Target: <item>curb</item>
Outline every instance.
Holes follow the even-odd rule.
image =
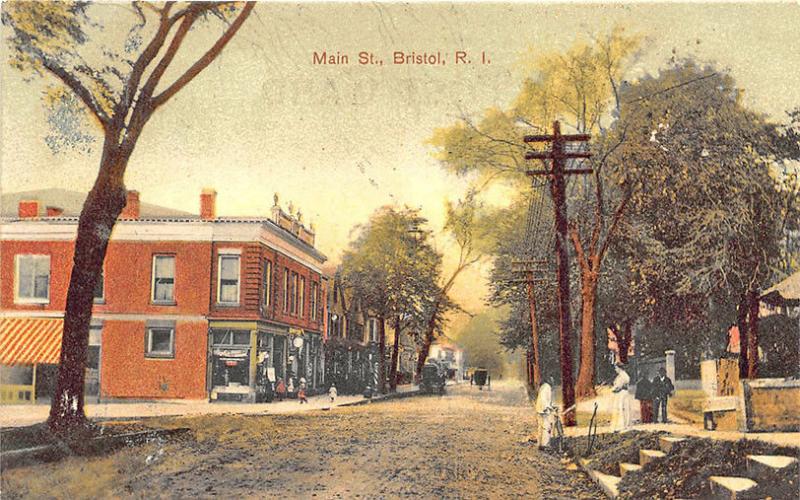
[[[121,434],[95,437],[88,441],[75,443],[71,446],[64,442],[6,451],[2,452],[2,469],[4,470],[25,465],[57,461],[70,456],[87,456],[98,455],[112,451],[123,446],[136,446],[157,439],[180,436],[190,433],[190,428],[177,428],[175,429],[157,429]]]
[[[421,390],[417,389],[415,390],[388,394],[377,397],[368,398],[335,406],[336,407],[345,407],[358,406],[397,399],[401,399],[415,396],[421,394]]]

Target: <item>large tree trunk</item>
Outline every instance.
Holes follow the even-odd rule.
[[[582,265],[581,274],[581,301],[582,307],[581,316],[580,353],[579,368],[576,386],[576,399],[585,399],[596,395],[594,386],[595,382],[595,358],[596,354],[595,341],[595,329],[596,303],[598,280],[598,274],[589,269],[584,269]],[[622,349],[619,354],[622,358]],[[627,351],[623,354],[627,357]]]
[[[55,393],[52,400],[48,424],[53,431],[60,432],[85,424],[84,401],[84,383],[89,331],[94,297],[93,292],[101,271],[111,233],[118,217],[125,205],[127,194],[121,177],[130,156],[106,144],[97,179],[84,204],[79,220],[71,273],[67,296],[58,376]]]
[[[531,337],[530,361],[529,373],[530,371],[529,381],[534,392],[537,391],[542,382],[539,345],[539,337],[536,302],[534,289],[532,275],[528,275],[527,289],[529,305],[529,311],[531,326]]]
[[[385,318],[381,316],[378,318],[379,334],[379,386],[378,388],[381,394],[386,394],[386,366],[385,362],[386,358],[385,356],[386,352],[386,331]]]
[[[395,333],[394,336],[390,370],[390,392],[395,392],[397,385],[397,379],[399,360],[399,351],[400,331],[401,329],[399,316],[395,317],[394,328]]]
[[[748,314],[748,303],[747,296],[745,293],[741,298],[738,308],[737,315],[737,325],[739,332],[739,345],[740,349],[739,358],[739,371],[741,379],[747,378],[748,374],[748,324],[747,320]]]
[[[753,379],[758,377],[758,323],[759,315],[760,295],[758,289],[753,289],[748,292],[748,326],[747,349],[747,378]]]
[[[417,360],[415,377],[418,382],[421,380],[422,370],[428,358],[433,340],[433,330],[429,329],[426,333],[423,339],[423,343],[418,352],[418,358]]]

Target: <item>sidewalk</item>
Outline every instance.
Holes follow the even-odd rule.
[[[737,441],[741,439],[756,440],[782,446],[791,446],[800,448],[800,432],[752,432],[748,433],[737,431],[710,431],[703,429],[701,424],[681,423],[638,424],[632,426],[624,432],[636,431],[667,432],[676,436],[688,436],[729,441]],[[588,427],[569,427],[564,429],[564,434],[569,437],[586,437],[588,433]],[[612,433],[610,426],[599,426],[596,434]]]
[[[121,402],[85,405],[85,411],[88,418],[95,420],[151,417],[160,416],[176,416],[222,414],[259,414],[263,415],[282,414],[289,414],[353,404],[364,400],[363,395],[346,395],[338,396],[334,404],[330,403],[329,396],[326,394],[308,397],[309,404],[301,404],[295,399],[279,402],[252,404],[245,403],[194,401],[161,401],[129,403]],[[28,426],[46,421],[50,409],[49,405],[0,405],[0,428]],[[397,388],[397,393],[405,393],[417,390],[418,386],[404,385]],[[392,395],[379,395],[372,398],[374,402]]]

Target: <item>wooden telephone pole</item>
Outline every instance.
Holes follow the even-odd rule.
[[[552,144],[550,152],[538,152],[530,151],[525,154],[525,160],[537,159],[542,160],[545,165],[545,170],[530,170],[526,172],[529,176],[546,175],[549,179],[555,219],[555,249],[557,260],[557,296],[559,315],[560,355],[562,394],[563,409],[567,410],[563,416],[565,426],[576,426],[575,396],[573,378],[572,331],[570,309],[569,268],[567,244],[568,228],[565,175],[590,174],[593,169],[566,169],[566,160],[574,158],[588,158],[592,155],[588,152],[566,152],[566,142],[588,142],[592,137],[587,134],[561,135],[559,121],[553,121],[553,135],[526,135],[523,140],[527,143],[536,143],[547,142]],[[547,160],[551,160],[551,168],[547,169]]]

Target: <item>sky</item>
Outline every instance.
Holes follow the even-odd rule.
[[[276,192],[285,208],[290,201],[316,227],[318,248],[336,262],[358,226],[377,208],[390,203],[420,208],[436,233],[442,251],[452,249],[442,231],[445,199],[458,199],[469,182],[443,171],[425,143],[436,128],[450,125],[463,115],[474,115],[491,106],[507,107],[519,89],[521,54],[564,50],[578,38],[605,34],[618,25],[645,37],[642,57],[631,70],[631,78],[656,71],[674,57],[691,56],[729,70],[743,90],[748,106],[781,121],[785,110],[800,105],[800,6],[793,4],[566,4],[321,4],[269,4],[260,4],[218,60],[154,115],[141,137],[129,165],[125,180],[127,188],[140,190],[142,201],[197,213],[202,188],[216,188],[218,215],[268,215]],[[49,123],[40,97],[49,79],[31,79],[2,63],[2,148],[0,152],[0,190],[7,192],[56,187],[88,192],[97,173],[99,141],[90,153],[53,154],[44,143]],[[482,308],[488,263],[464,275],[454,290],[455,298],[472,311]],[[105,26],[100,41],[128,32],[134,16],[123,3],[95,7]],[[213,42],[214,25],[191,32],[174,66],[184,68]],[[393,51],[442,53],[446,64],[433,66],[392,64]],[[314,65],[314,52],[348,54],[350,65]],[[357,65],[358,52],[369,52],[385,64]],[[472,64],[454,64],[455,51],[467,51]],[[503,203],[508,193],[498,189],[490,195],[493,203]],[[446,252],[445,263],[452,266],[453,258]],[[483,53],[490,63],[479,63]]]

